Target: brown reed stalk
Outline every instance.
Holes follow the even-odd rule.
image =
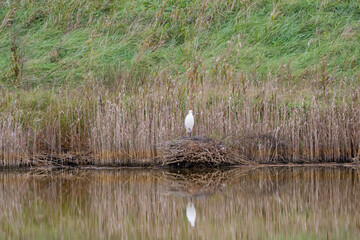
[[[0,100],[2,111],[0,119],[1,133],[1,162],[3,166],[14,165],[19,166],[24,153],[49,153],[55,155],[66,153],[87,153],[98,165],[119,165],[147,163],[159,155],[159,144],[185,136],[183,121],[188,109],[196,111],[194,134],[208,136],[215,140],[220,140],[237,149],[255,163],[347,162],[359,161],[360,150],[360,94],[356,82],[335,86],[326,83],[326,95],[323,94],[324,87],[320,86],[309,89],[298,88],[295,83],[292,87],[281,75],[275,76],[269,71],[269,76],[264,80],[257,79],[254,74],[238,73],[226,65],[226,60],[219,61],[215,67],[216,71],[206,72],[201,59],[197,58],[188,72],[187,80],[174,79],[164,71],[144,79],[144,84],[135,90],[129,89],[126,74],[117,79],[111,89],[105,87],[100,83],[89,83],[76,89],[66,89],[51,93],[23,92],[17,95],[6,90],[0,90],[3,96]],[[326,78],[320,74],[314,74],[315,81],[320,82]],[[30,97],[37,94],[37,101]],[[32,106],[30,110],[26,108],[31,102]]]

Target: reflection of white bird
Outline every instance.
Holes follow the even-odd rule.
[[[191,132],[193,128],[194,124],[194,120],[193,111],[191,110],[189,110],[189,112],[185,119],[185,124],[186,132],[190,134],[190,138],[191,136]]]
[[[196,211],[193,203],[189,202],[187,205],[186,210],[186,214],[187,218],[193,228],[195,225],[196,215]]]

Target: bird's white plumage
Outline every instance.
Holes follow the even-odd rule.
[[[185,119],[185,124],[186,132],[191,134],[191,132],[193,128],[194,124],[194,119],[193,112],[191,109]]]
[[[186,210],[186,214],[187,218],[193,228],[195,226],[196,214],[196,210],[193,203],[191,202],[190,201],[187,205]]]

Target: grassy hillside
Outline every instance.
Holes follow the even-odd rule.
[[[348,1],[320,1],[316,0],[268,1],[264,0],[250,1],[229,1],[225,0],[209,1],[84,1],[80,0],[58,1],[22,1],[1,1],[0,6],[0,18],[2,22],[0,29],[0,69],[1,85],[6,86],[18,85],[27,88],[38,86],[60,86],[65,83],[80,84],[85,81],[104,79],[111,82],[119,74],[128,73],[132,81],[141,82],[144,76],[157,72],[165,71],[172,76],[180,76],[179,80],[184,80],[189,66],[200,59],[206,70],[211,72],[219,62],[239,72],[254,72],[263,76],[270,71],[274,74],[279,73],[282,66],[288,65],[297,78],[308,78],[321,67],[321,59],[326,59],[328,69],[335,75],[358,76],[360,67],[360,5],[358,0]]]

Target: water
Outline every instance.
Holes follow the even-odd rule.
[[[39,239],[144,239],[360,239],[360,216],[359,212],[360,190],[360,169],[344,167],[289,167],[255,168],[247,168],[187,171],[142,170],[83,170],[47,173],[41,172],[0,172],[0,238],[26,239],[30,238]]]

